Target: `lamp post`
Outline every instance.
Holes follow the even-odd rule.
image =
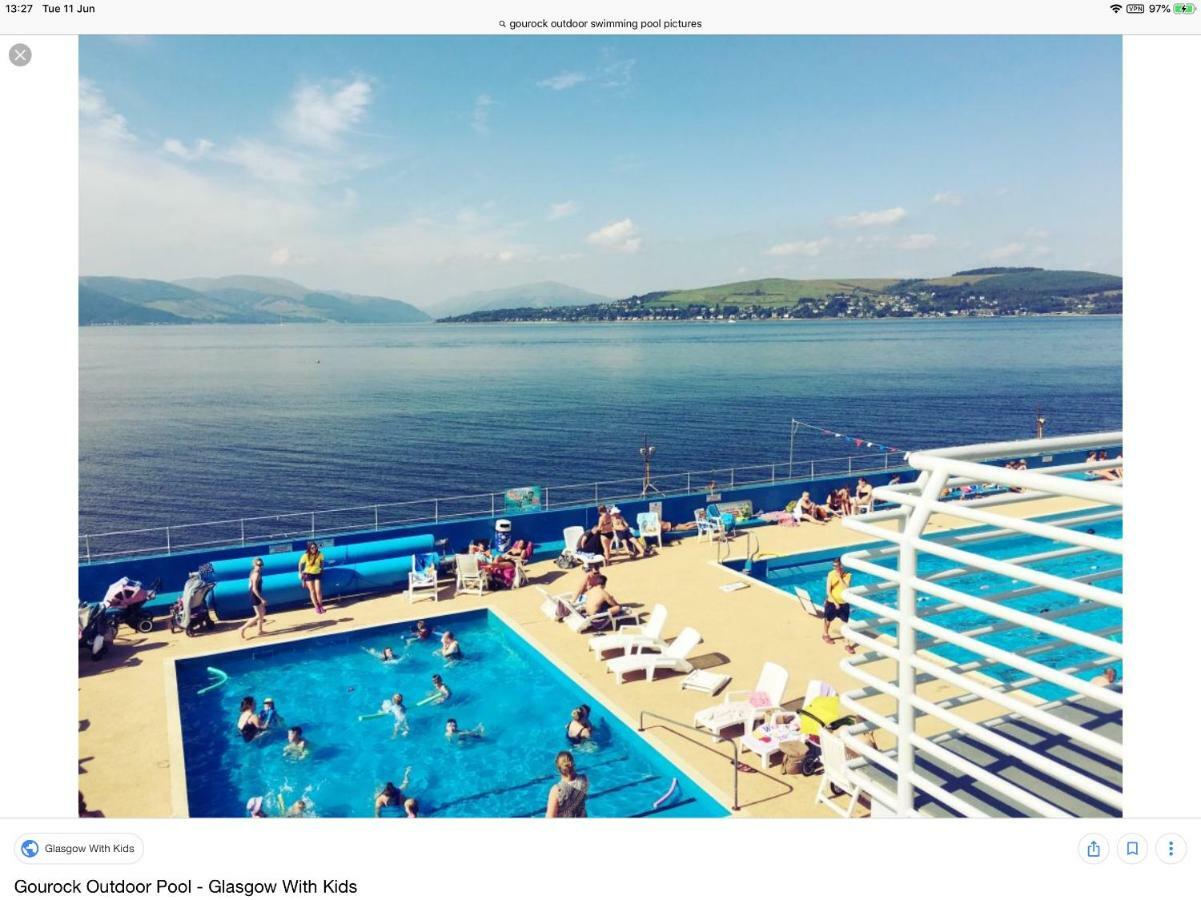
[[[651,480],[651,467],[653,457],[656,451],[656,447],[649,444],[648,436],[644,435],[643,446],[638,450],[643,462],[643,483],[641,496],[645,497],[649,492],[661,493]]]
[[[1036,406],[1036,418],[1035,422],[1036,426],[1036,438],[1041,440],[1044,436],[1046,422],[1046,418],[1041,413],[1041,409]]]

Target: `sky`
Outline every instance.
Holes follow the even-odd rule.
[[[397,297],[429,308],[463,293],[551,279],[614,297],[766,277],[923,277],[987,265],[1030,265],[1121,273],[1121,44],[1117,37],[219,37],[80,38],[81,274],[168,279],[243,274],[288,278],[310,287]]]

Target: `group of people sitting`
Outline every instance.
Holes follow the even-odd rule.
[[[824,504],[819,504],[811,498],[810,491],[804,491],[796,502],[792,512],[795,522],[808,521],[819,523],[826,523],[837,517],[851,516],[863,512],[870,512],[875,508],[871,484],[861,477],[853,492],[849,486],[830,489]]]
[[[523,579],[524,565],[532,555],[534,547],[533,542],[521,539],[515,539],[509,549],[500,553],[493,552],[486,540],[476,539],[471,542],[467,552],[479,560],[481,568],[488,576],[491,589],[505,589],[519,587]]]
[[[1120,481],[1123,477],[1123,469],[1121,465],[1117,465],[1111,468],[1103,468],[1090,470],[1091,474],[1095,477],[1111,481]],[[1104,449],[1099,451],[1090,451],[1086,458],[1086,463],[1095,463],[1109,460],[1108,454]]]
[[[646,541],[640,536],[635,536],[629,524],[625,519],[619,507],[600,504],[597,508],[598,523],[583,534],[574,549],[579,552],[602,556],[606,565],[611,564],[613,551],[622,545],[627,551],[630,559],[638,559],[649,555],[651,551]]]

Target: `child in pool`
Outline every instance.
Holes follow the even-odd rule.
[[[483,723],[477,724],[476,728],[466,731],[459,730],[456,719],[451,718],[447,720],[445,731],[445,736],[448,741],[453,740],[482,739],[485,733],[485,729]]]
[[[439,674],[434,674],[432,678],[433,692],[420,701],[419,705],[434,704],[441,704],[449,700],[451,696],[451,691]]]
[[[283,749],[284,756],[288,758],[298,760],[306,758],[309,755],[310,747],[307,740],[303,736],[301,726],[294,726],[288,729],[287,741]]]

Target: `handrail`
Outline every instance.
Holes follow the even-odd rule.
[[[730,809],[736,812],[740,810],[738,784],[739,765],[737,743],[734,739],[720,735],[714,735],[710,732],[651,711],[641,710],[639,714],[639,733],[645,731],[644,718],[650,716],[673,725],[693,731],[719,741],[731,743],[731,761],[733,773],[733,804]]]
[[[1093,583],[1121,575],[1122,540],[1064,527],[1120,516],[1106,509],[1051,523],[984,511],[982,507],[1003,507],[1016,498],[1059,496],[1122,508],[1123,492],[1118,481],[1081,481],[1062,476],[1070,472],[1123,466],[1121,458],[1082,465],[1048,467],[1045,473],[982,464],[979,459],[1068,451],[1122,444],[1119,432],[912,453],[908,460],[919,473],[914,483],[872,489],[874,497],[897,505],[844,520],[847,528],[887,543],[883,548],[848,552],[841,558],[847,567],[881,579],[877,585],[848,588],[851,603],[879,618],[867,622],[856,619],[843,631],[849,641],[864,648],[840,666],[872,691],[895,699],[894,717],[869,712],[855,701],[866,694],[861,690],[843,698],[845,705],[897,737],[896,756],[876,761],[896,776],[899,814],[912,814],[916,787],[967,815],[974,813],[923,776],[914,758],[917,748],[1037,814],[1056,817],[1069,814],[1030,787],[1006,780],[917,732],[914,719],[925,715],[1093,799],[1121,810],[1121,790],[1066,765],[1053,755],[1019,743],[952,712],[960,697],[985,699],[1002,708],[1005,715],[1024,720],[1111,759],[1122,760],[1123,743],[1055,715],[1048,704],[1020,698],[1023,689],[1044,682],[1117,711],[1123,707],[1124,696],[1086,680],[1086,672],[1123,658],[1119,626],[1088,631],[1056,620],[1104,606],[1122,609],[1123,593]],[[1044,647],[1010,650],[979,640],[980,636],[1016,628],[1032,629],[1058,646],[1089,650],[1088,664],[1052,667],[1036,658]],[[1116,566],[1068,578],[1028,564],[1083,552],[1101,552],[1117,557]],[[1053,549],[999,559],[971,551],[975,541],[1020,534],[1040,539]],[[977,534],[956,544],[929,535],[927,524],[936,512],[973,520],[986,527]],[[985,595],[941,583],[972,571],[1000,574],[1026,586]],[[1077,596],[1083,605],[1037,614],[1026,612],[1006,601],[1047,591]],[[1023,491],[964,501],[943,497],[945,487],[962,483],[999,485]],[[953,607],[984,613],[989,624],[962,630],[938,616]],[[918,693],[917,685],[936,681],[955,690],[957,698],[934,703]],[[986,661],[1002,664],[1021,674],[1000,683],[975,677]],[[940,652],[940,646],[961,647],[979,659],[968,666],[951,663]],[[952,567],[936,573],[918,575],[917,554],[940,559]],[[898,675],[891,683],[864,667],[882,660],[892,660]],[[933,608],[917,608],[917,593],[946,601]],[[895,606],[875,600],[876,595],[895,591]],[[895,556],[895,570],[872,561]],[[885,622],[895,628],[895,636],[887,634]],[[880,527],[892,519],[896,528]]]
[[[79,537],[79,560],[87,562],[117,557],[175,552],[212,546],[234,545],[317,536],[322,533],[371,531],[399,525],[434,524],[485,515],[503,514],[504,490],[471,494],[384,502],[327,509],[256,515],[153,527],[82,533]],[[789,463],[770,463],[687,471],[654,476],[665,488],[654,497],[674,497],[697,493],[713,484],[717,491],[827,477],[849,477],[871,471],[884,471],[906,468],[904,453],[883,452],[823,458]],[[633,501],[644,498],[642,477],[544,486],[540,510],[545,511],[603,502]],[[105,539],[131,538],[139,534],[155,540],[148,545],[128,546],[136,541],[109,540],[109,545],[122,545],[110,550],[104,547]],[[181,533],[200,529],[208,532],[190,537]],[[254,527],[276,522],[278,529]],[[346,521],[320,522],[334,516]]]

